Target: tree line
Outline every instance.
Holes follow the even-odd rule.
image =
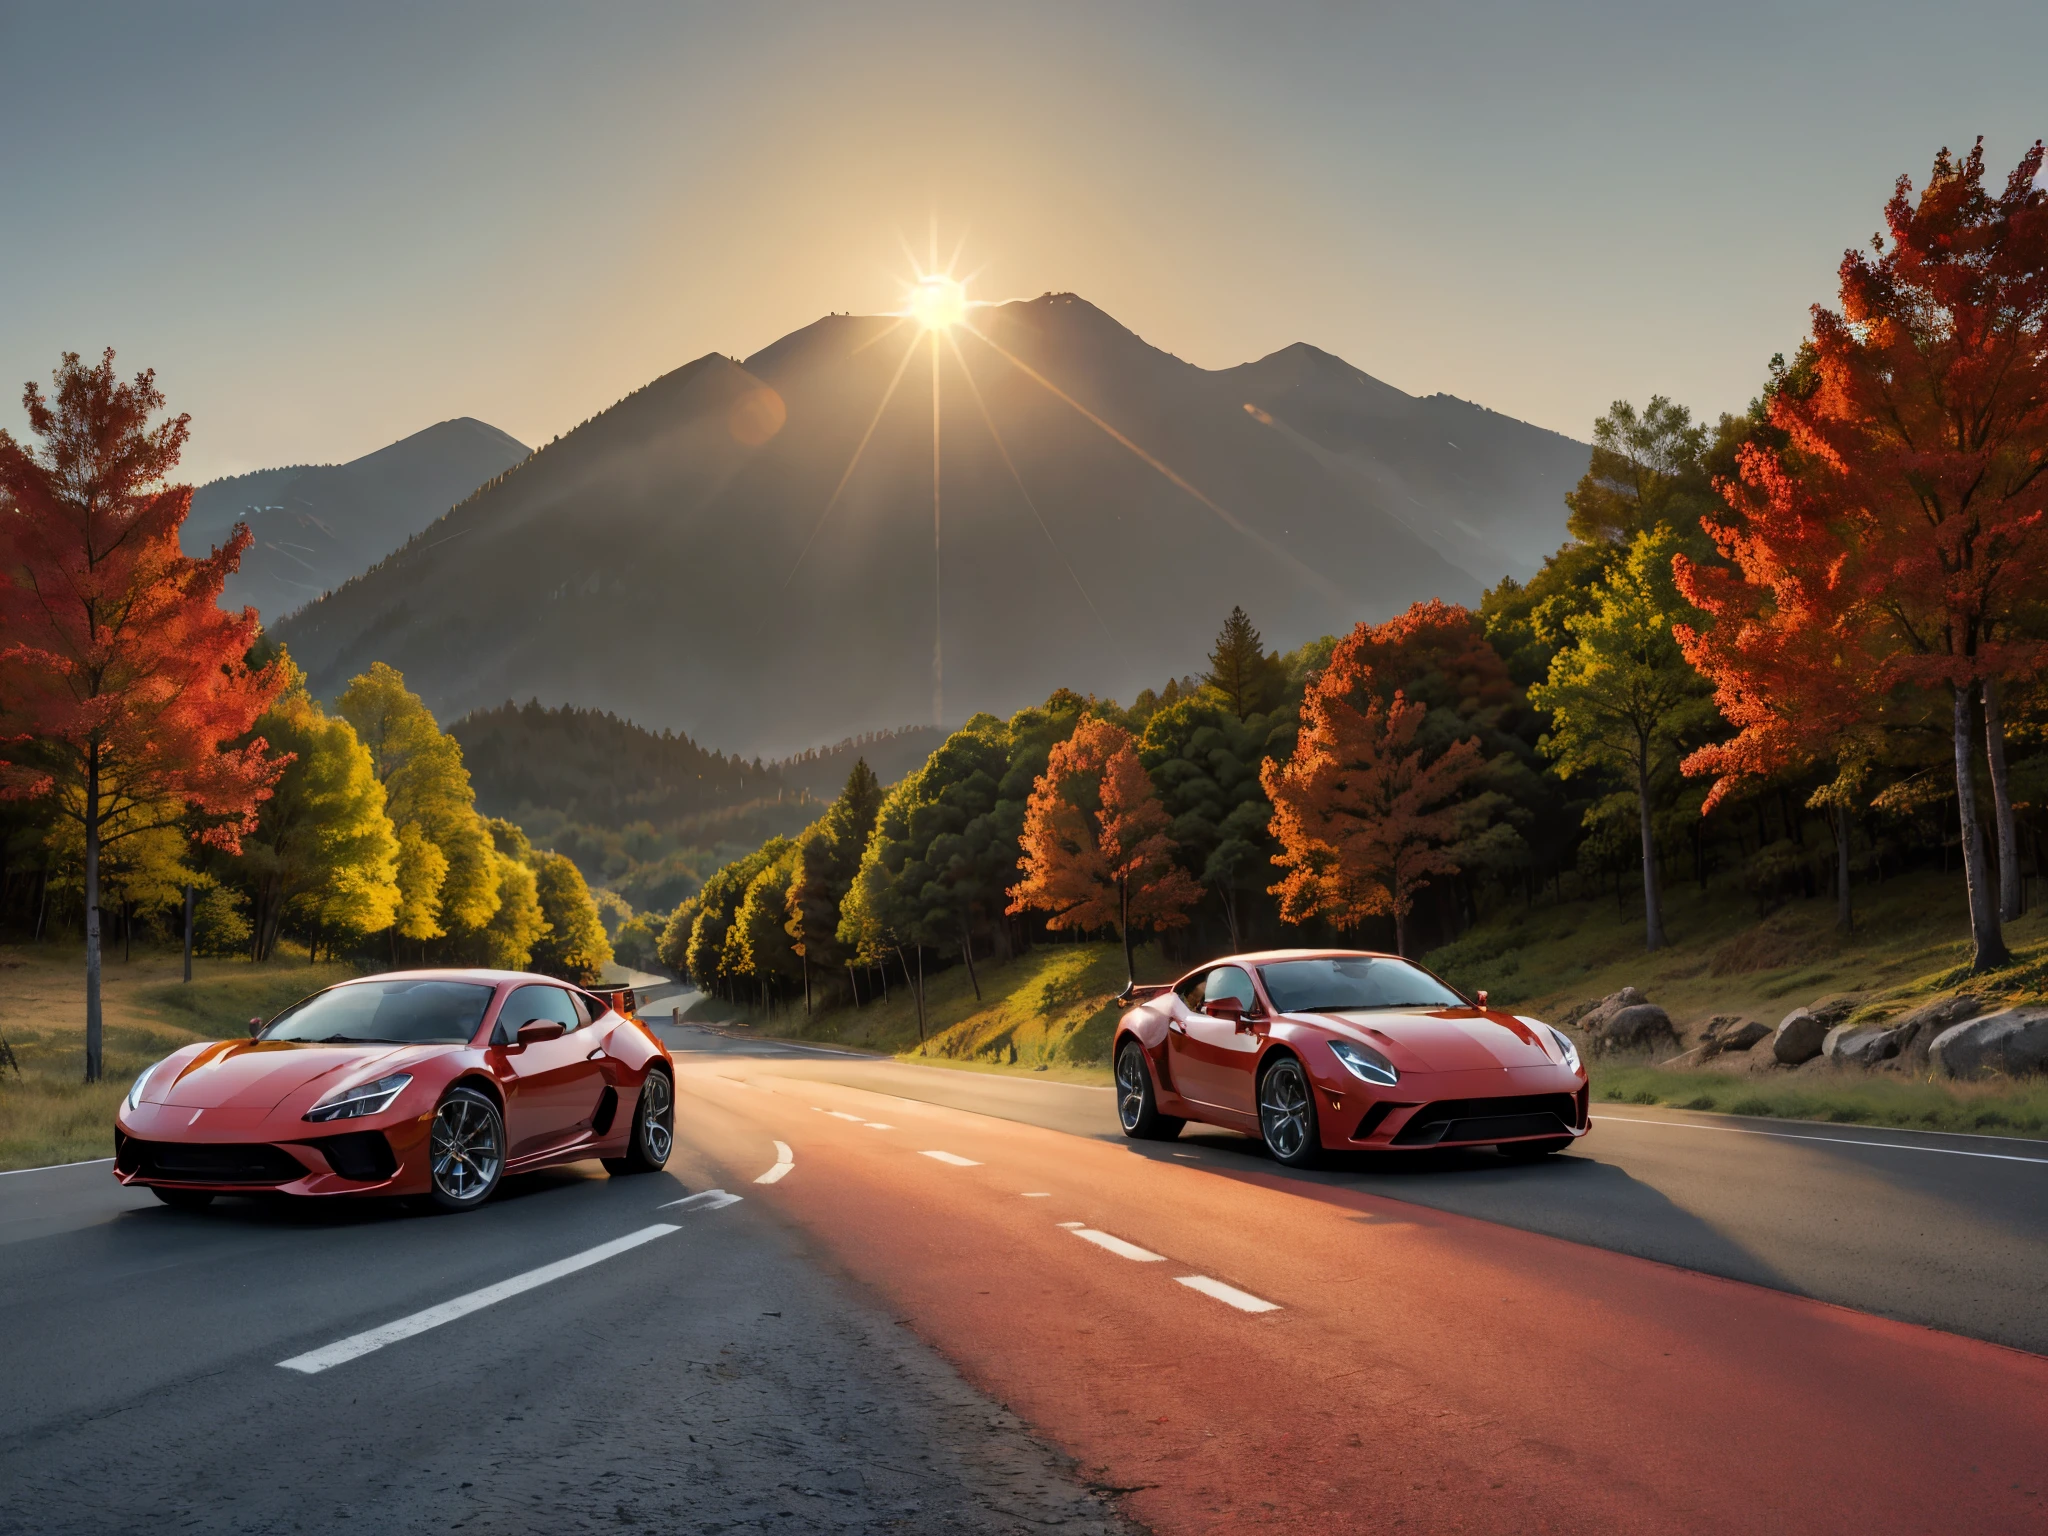
[[[1064,930],[1174,935],[1205,923],[1218,944],[1366,930],[1403,951],[1451,936],[1489,904],[1610,887],[1639,895],[1647,948],[1665,944],[1664,883],[1730,869],[1762,904],[1832,888],[1842,926],[1853,925],[1853,884],[1925,865],[1960,866],[1978,970],[2008,962],[2000,926],[2020,914],[2041,857],[2048,751],[2048,210],[2037,143],[1998,191],[1986,187],[1982,150],[1938,156],[1924,192],[1901,177],[1872,250],[1844,255],[1838,310],[1816,307],[1812,332],[1745,411],[1708,424],[1666,398],[1617,403],[1596,423],[1588,471],[1568,497],[1570,539],[1528,583],[1503,580],[1472,611],[1434,602],[1283,655],[1266,651],[1249,617],[1233,610],[1202,673],[1141,693],[1130,708],[1064,691],[1006,721],[979,714],[885,795],[862,764],[818,823],[723,867],[669,918],[661,959],[727,997],[811,1000],[822,977],[856,1001],[895,978],[920,999],[927,961],[965,964]]]

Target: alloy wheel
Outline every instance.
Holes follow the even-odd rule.
[[[454,1203],[467,1203],[480,1198],[494,1185],[502,1164],[503,1153],[498,1119],[484,1102],[460,1092],[447,1099],[436,1112],[431,1141],[432,1175],[437,1190]]]
[[[642,1090],[640,1104],[642,1144],[649,1159],[658,1165],[666,1162],[672,1146],[673,1098],[667,1078],[660,1072],[650,1071]]]
[[[1259,1111],[1262,1130],[1270,1150],[1283,1161],[1298,1157],[1308,1142],[1311,1110],[1307,1086],[1300,1066],[1290,1059],[1281,1059],[1269,1069],[1260,1086]]]
[[[1134,1047],[1127,1047],[1117,1058],[1115,1069],[1115,1079],[1119,1097],[1119,1111],[1121,1122],[1126,1132],[1135,1131],[1140,1123],[1145,1104],[1145,1069],[1138,1050]]]

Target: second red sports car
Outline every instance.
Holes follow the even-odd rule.
[[[187,1046],[138,1076],[117,1116],[115,1174],[122,1183],[146,1185],[172,1206],[201,1207],[221,1193],[275,1192],[303,1196],[410,1195],[458,1212],[483,1204],[506,1174],[596,1157],[614,1174],[659,1170],[670,1156],[674,1122],[673,1061],[648,1028],[614,1010],[604,998],[544,976],[491,970],[429,970],[364,977],[317,992],[265,1024],[252,1019],[252,1039]]]
[[[1277,951],[1225,957],[1169,985],[1132,988],[1133,1006],[1119,1022],[1112,1055],[1122,1129],[1132,1138],[1171,1138],[1191,1119],[1259,1135],[1279,1162],[1304,1166],[1329,1151],[1492,1145],[1510,1157],[1540,1157],[1567,1147],[1588,1130],[1588,1080],[1571,1039],[1542,1022],[1474,1004],[1424,969],[1398,957],[1351,951]]]

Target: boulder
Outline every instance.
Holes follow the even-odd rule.
[[[1774,1032],[1771,1053],[1778,1063],[1789,1066],[1797,1066],[1820,1055],[1833,1022],[1810,1008],[1797,1008],[1787,1015]]]
[[[1719,1015],[1709,1020],[1704,1030],[1700,1049],[1706,1059],[1728,1052],[1748,1052],[1755,1044],[1773,1034],[1769,1026],[1733,1015]]]
[[[1681,1043],[1666,1011],[1648,1002],[1637,989],[1628,986],[1600,1001],[1577,1020],[1594,1056],[1678,1047]]]
[[[1908,1070],[1924,1070],[1928,1064],[1929,1049],[1937,1036],[1954,1025],[1976,1017],[1983,1011],[1981,1001],[1972,995],[1962,994],[1928,1003],[1890,1022],[1889,1029],[1895,1040],[1895,1049],[1889,1054]]]
[[[2012,1008],[1954,1024],[1937,1035],[1929,1049],[1929,1063],[1938,1073],[1955,1078],[1973,1078],[1995,1073],[2017,1076],[2048,1071],[2048,1007]]]
[[[1822,1055],[1829,1063],[1870,1068],[1896,1054],[1898,1048],[1894,1030],[1875,1024],[1845,1024],[1836,1026],[1828,1032],[1823,1044]]]

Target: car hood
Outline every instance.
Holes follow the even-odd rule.
[[[295,1091],[329,1082],[338,1087],[382,1065],[395,1070],[431,1052],[435,1048],[405,1045],[325,1045],[284,1041],[249,1040],[210,1044],[146,1085],[143,1101],[193,1108],[214,1108],[234,1105],[267,1111]]]
[[[1307,1016],[1339,1033],[1350,1035],[1383,1050],[1389,1042],[1414,1059],[1412,1064],[1434,1072],[1557,1064],[1533,1028],[1513,1016],[1474,1008],[1423,1012],[1364,1010],[1322,1013]],[[1396,1066],[1406,1065],[1395,1055]]]

